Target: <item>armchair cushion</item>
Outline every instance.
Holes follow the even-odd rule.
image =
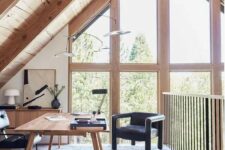
[[[22,148],[26,147],[28,140],[28,134],[27,136],[19,135],[15,135],[8,137],[8,138],[1,141],[0,142],[0,148]]]
[[[28,142],[29,136],[28,134],[22,135],[24,134],[6,134],[10,136],[9,137],[0,141],[0,148],[24,148],[26,147]],[[36,135],[34,139],[34,143],[33,143],[34,145],[40,142],[41,141],[41,137],[40,135]]]
[[[145,128],[144,126],[136,125],[128,125],[128,126],[117,128],[117,132],[116,130],[118,137],[120,137],[126,139],[131,139],[139,141],[141,141],[145,140],[146,136],[145,135],[146,133]],[[151,128],[151,137],[156,137],[157,135],[158,130],[155,128]]]
[[[117,150],[117,138],[128,139],[126,140],[131,140],[132,145],[135,145],[135,141],[145,141],[145,148],[146,150],[150,150],[151,148],[151,141],[150,139],[157,136],[158,138],[158,148],[162,150],[163,140],[163,121],[165,118],[165,116],[160,114],[155,113],[139,112],[130,112],[132,113],[117,114],[113,115],[112,118],[112,148],[113,150]],[[130,118],[130,124],[126,126],[119,127],[117,121],[124,118]]]

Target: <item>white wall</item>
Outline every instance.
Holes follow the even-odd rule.
[[[21,95],[15,99],[18,99],[16,100],[18,104],[22,104],[23,102],[23,77],[24,69],[56,69],[56,82],[60,85],[65,85],[66,87],[63,92],[59,95],[58,99],[59,99],[64,112],[68,112],[68,58],[63,56],[57,57],[53,55],[57,53],[65,50],[66,48],[68,32],[68,26],[66,26],[61,32],[57,34],[55,38],[51,41],[28,63],[12,78],[0,89],[0,102],[1,104],[6,103],[6,98],[3,94],[5,89],[14,88],[19,89]]]

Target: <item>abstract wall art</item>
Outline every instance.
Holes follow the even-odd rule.
[[[36,105],[43,107],[51,107],[51,102],[53,98],[49,92],[47,88],[50,87],[54,87],[55,83],[56,70],[54,69],[25,69],[24,72],[24,102],[23,106]]]

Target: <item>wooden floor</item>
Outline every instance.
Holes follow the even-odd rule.
[[[70,144],[68,145],[62,145],[60,148],[60,150],[93,150],[92,145],[76,145]],[[129,145],[119,145],[118,148],[118,150],[144,150],[144,146],[142,145],[131,146]],[[103,145],[103,150],[111,150],[111,145]],[[49,148],[46,146],[38,146],[38,150],[46,150]],[[52,150],[59,150],[58,146],[54,146],[53,145]],[[155,144],[154,146],[153,144],[152,149],[153,150],[158,150]],[[163,150],[168,150],[170,149],[165,147],[167,146],[164,146]]]

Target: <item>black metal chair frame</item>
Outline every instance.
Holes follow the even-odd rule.
[[[163,121],[165,118],[165,116],[160,114],[154,113],[147,113],[137,112],[133,112],[131,113],[117,114],[112,116],[112,150],[117,150],[117,138],[121,138],[129,140],[131,140],[131,144],[134,145],[135,145],[135,141],[145,141],[145,150],[151,150],[151,129],[152,127],[157,129],[158,143],[158,148],[161,149],[163,148]],[[145,130],[144,137],[145,139],[143,140],[142,138],[129,136],[122,136],[118,134],[117,127],[118,122],[116,122],[120,119],[127,118],[131,118],[131,120],[130,124],[132,125],[134,113],[136,115],[145,115],[149,116],[145,118],[143,127]]]
[[[26,147],[28,143],[28,136],[30,135],[22,134],[6,133],[6,130],[9,125],[9,122],[6,112],[2,110],[0,110],[1,114],[0,115],[0,119],[8,119],[4,121],[6,121],[6,125],[1,128],[0,131],[0,149],[5,149],[18,148],[22,148],[26,149]],[[7,139],[9,139],[14,139],[11,141]],[[37,150],[37,143],[36,145],[36,150]],[[17,144],[14,143],[18,142],[17,143]]]

